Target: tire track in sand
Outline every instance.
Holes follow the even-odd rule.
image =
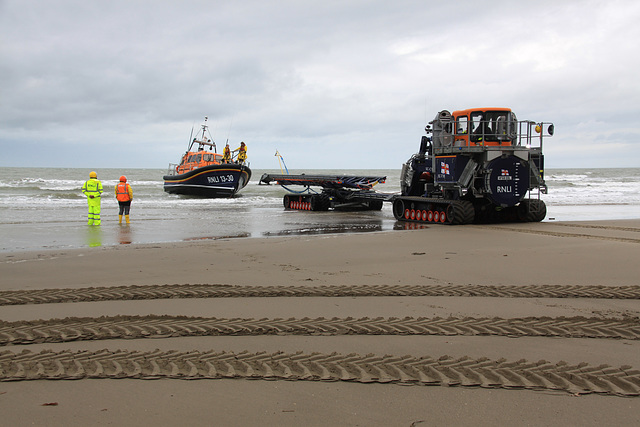
[[[365,383],[391,383],[407,385],[428,385],[545,390],[555,390],[578,394],[596,393],[621,396],[640,396],[640,372],[628,366],[614,368],[607,365],[593,366],[587,364],[569,365],[563,362],[554,364],[546,361],[530,362],[523,360],[518,361],[463,358],[455,359],[445,356],[436,359],[429,357],[326,354],[318,353],[236,353],[156,351],[149,352],[100,350],[95,352],[45,351],[38,353],[26,351],[16,354],[9,351],[0,352],[0,381],[93,379],[102,378],[120,379],[124,378],[147,379],[171,378],[176,379],[230,379],[234,378],[276,380],[341,381]]]
[[[36,353],[25,350],[18,354],[8,351],[0,352],[0,381],[12,381],[54,379],[115,378],[155,379],[159,378],[196,379],[241,378],[245,379],[339,381],[502,388],[541,390],[558,390],[576,394],[593,393],[621,396],[640,396],[640,372],[629,366],[615,367],[600,365],[518,361],[442,357],[435,359],[431,357],[286,353],[231,353],[159,351],[145,352],[104,350],[95,352],[47,351]],[[215,334],[254,335],[293,333],[323,335],[344,333],[355,334],[436,334],[534,336],[576,336],[592,338],[611,338],[638,339],[638,319],[545,318],[503,319],[427,319],[423,318],[331,319],[199,319],[143,316],[134,317],[74,319],[46,321],[0,323],[5,345],[95,339],[157,337]],[[171,298],[202,298],[294,296],[299,297],[328,296],[442,296],[524,298],[583,298],[640,299],[640,286],[574,286],[552,285],[511,286],[454,285],[418,286],[401,285],[375,286],[326,286],[316,287],[272,286],[188,285],[126,286],[110,288],[62,289],[0,292],[0,305]]]
[[[122,316],[91,318],[74,318],[12,322],[0,322],[0,346],[94,340],[156,338],[200,336],[313,335],[409,335],[543,337],[556,337],[640,340],[640,322],[638,318],[608,319],[577,317],[533,317],[509,319],[495,318],[439,318],[382,318],[328,318],[278,319],[207,318],[195,317],[150,315],[146,316]]]
[[[209,298],[273,297],[317,297],[426,296],[486,297],[513,298],[587,298],[610,299],[640,299],[640,286],[568,285],[458,285],[452,284],[434,285],[332,285],[315,287],[307,286],[247,286],[216,284],[167,284],[163,285],[136,285],[96,288],[92,287],[80,288],[0,291],[0,306],[15,305],[130,300]]]
[[[521,228],[505,226],[477,225],[479,226],[472,225],[472,227],[505,231],[509,231],[522,233],[543,235],[548,236],[566,238],[564,237],[591,239],[640,244],[640,238],[630,237],[600,236],[602,235],[579,233],[563,232],[534,229]],[[580,228],[607,229],[612,229],[620,231],[629,231],[634,232],[639,231],[636,229],[625,229],[621,227],[612,228],[606,227],[601,227],[583,226]]]

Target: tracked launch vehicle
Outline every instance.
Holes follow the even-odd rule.
[[[274,182],[280,185],[291,193],[284,196],[283,204],[286,209],[291,209],[317,211],[328,211],[329,209],[341,211],[368,210],[381,210],[385,201],[389,201],[392,195],[374,192],[373,188],[376,184],[385,182],[386,176],[318,175],[285,175],[263,174],[260,180],[259,184],[269,184]],[[300,191],[293,191],[288,187],[296,185],[305,187]],[[320,187],[320,191],[312,190],[312,187]]]
[[[393,197],[393,214],[398,221],[433,222],[452,224],[483,223],[516,221],[529,222],[542,221],[546,215],[546,206],[539,196],[547,192],[544,176],[543,140],[554,134],[554,127],[552,123],[526,121],[518,121],[515,114],[508,108],[481,108],[450,112],[444,109],[425,127],[426,135],[422,137],[419,152],[415,154],[403,165],[401,173],[401,195]]]

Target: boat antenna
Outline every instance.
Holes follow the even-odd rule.
[[[191,149],[193,137],[193,133],[195,124],[195,121],[192,125],[191,133],[189,139],[188,147],[187,152]]]
[[[229,127],[227,138],[227,143],[228,141],[228,140],[231,130],[233,122],[233,117],[232,117]]]

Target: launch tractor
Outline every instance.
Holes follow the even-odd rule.
[[[423,222],[435,222],[449,224],[484,223],[517,221],[526,222],[542,221],[546,215],[546,206],[539,196],[547,192],[544,175],[543,141],[554,134],[554,125],[550,123],[517,120],[515,113],[506,108],[481,108],[450,112],[446,110],[440,111],[425,129],[426,135],[422,137],[419,151],[404,164],[401,171],[401,194],[391,199],[394,217],[400,221]]]

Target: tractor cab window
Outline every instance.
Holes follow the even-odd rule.
[[[501,144],[513,144],[517,141],[518,126],[517,119],[514,113],[506,111],[502,112],[496,112],[495,125],[496,140]]]
[[[471,142],[481,142],[486,140],[487,135],[491,134],[492,132],[489,126],[489,124],[485,117],[485,112],[475,112],[471,114]]]
[[[509,141],[513,138],[510,136],[513,132],[512,128],[513,126],[511,116],[509,111],[489,111],[487,112],[475,112],[471,114],[471,141],[479,143],[484,142],[497,142],[502,143],[505,141]]]
[[[508,139],[507,136],[508,127],[507,126],[507,112],[497,115],[495,119],[495,123],[494,127],[497,141],[505,141]]]
[[[457,118],[456,123],[456,134],[459,135],[464,135],[468,134],[468,120],[467,116],[462,116]]]

